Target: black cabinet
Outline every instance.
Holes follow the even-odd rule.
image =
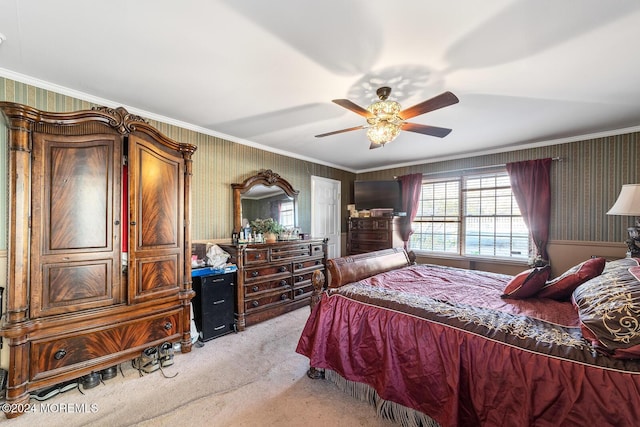
[[[224,335],[235,330],[234,320],[235,284],[236,272],[198,276],[193,277],[193,288],[195,292],[195,296],[192,300],[194,315],[194,320],[200,336],[200,340],[205,341]]]

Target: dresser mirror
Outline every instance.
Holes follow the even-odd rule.
[[[299,191],[294,189],[289,182],[270,170],[262,170],[257,174],[246,179],[242,184],[232,184],[234,205],[234,230],[238,231],[256,219],[272,218],[288,230],[292,230],[298,228],[298,213],[297,198]]]

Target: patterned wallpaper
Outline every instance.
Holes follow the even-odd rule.
[[[326,166],[269,152],[149,119],[150,124],[169,137],[178,141],[197,145],[198,149],[193,157],[192,212],[192,239],[198,240],[231,238],[233,209],[231,184],[243,182],[247,178],[262,169],[270,169],[290,182],[293,187],[299,191],[299,221],[302,231],[310,232],[311,197],[311,175],[343,181],[343,199],[349,195],[349,185],[355,178],[355,174]],[[94,104],[0,77],[0,100],[21,103],[43,110],[57,112],[90,109]],[[4,218],[0,223],[0,249],[6,249],[7,175],[7,135],[5,124],[0,124],[0,178],[0,218]],[[342,213],[346,217],[346,201]]]
[[[551,157],[561,159],[553,162],[551,171],[552,201],[550,240],[564,240],[620,242],[626,238],[626,227],[633,225],[633,218],[629,217],[607,216],[606,212],[614,203],[623,184],[640,182],[640,132],[536,148],[413,166],[359,174],[356,179],[386,179],[411,173],[435,174],[454,170],[480,168],[484,166],[499,165],[509,162]]]
[[[639,154],[640,150],[640,132],[550,146],[391,169],[355,175],[338,169],[261,150],[175,126],[150,120],[161,132],[176,140],[197,145],[198,149],[193,158],[192,238],[196,240],[229,238],[232,227],[232,196],[230,184],[241,182],[261,169],[270,169],[290,181],[294,188],[299,189],[299,221],[303,231],[310,231],[310,177],[314,175],[342,181],[342,215],[346,217],[346,205],[353,202],[353,179],[387,179],[409,173],[421,172],[430,174],[454,170],[502,164],[507,162],[547,157],[558,157],[562,160],[554,162],[552,169],[552,195],[551,240],[577,240],[618,242],[624,239],[626,227],[633,224],[633,218],[608,216],[604,213],[613,205],[622,184],[640,182]],[[72,111],[92,108],[91,103],[0,77],[0,100],[22,103],[46,111]],[[0,221],[0,249],[6,249],[7,175],[6,127],[0,125],[0,172],[0,217],[5,219]]]

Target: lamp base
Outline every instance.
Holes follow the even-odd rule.
[[[636,226],[637,227],[630,227],[626,229],[630,238],[625,241],[628,247],[627,256],[628,257],[640,258],[640,227]]]

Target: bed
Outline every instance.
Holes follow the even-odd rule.
[[[326,281],[320,272],[314,278],[315,293],[311,312],[295,351],[310,358],[310,376],[330,378],[343,389],[376,405],[380,414],[404,425],[463,426],[531,426],[638,425],[640,418],[640,298],[640,269],[637,258],[629,258],[607,262],[603,259],[585,261],[556,278],[548,278],[548,268],[533,268],[514,276],[431,265],[417,265],[403,249],[388,250],[328,260]]]

